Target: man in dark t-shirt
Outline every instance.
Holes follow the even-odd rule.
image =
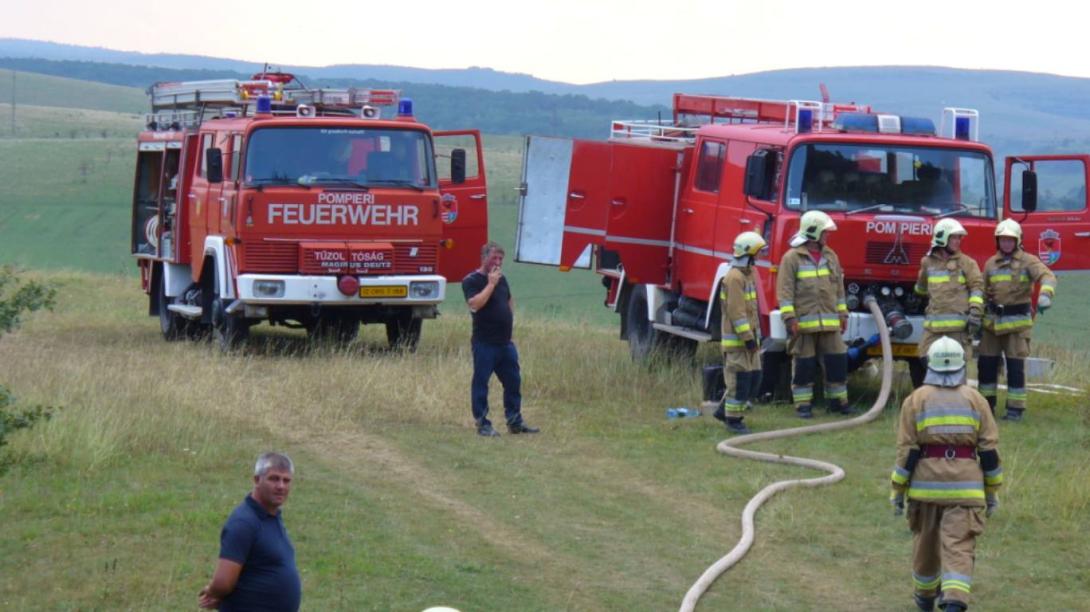
[[[521,414],[521,380],[517,349],[512,340],[513,318],[513,300],[510,289],[501,269],[505,253],[502,247],[493,241],[483,246],[480,268],[466,276],[462,282],[463,291],[472,316],[472,345],[474,368],[471,389],[472,412],[480,436],[493,437],[498,435],[488,418],[488,384],[492,374],[496,374],[504,388],[503,399],[508,431],[513,434],[538,433],[538,429],[526,425]]]
[[[213,579],[200,593],[198,603],[201,608],[218,608],[221,612],[244,611],[297,612],[301,601],[301,583],[295,560],[294,547],[283,524],[280,509],[290,492],[293,470],[291,459],[281,453],[265,453],[259,457],[255,469],[253,490],[231,514],[221,532],[221,544],[219,558]]]

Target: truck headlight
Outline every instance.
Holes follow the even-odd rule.
[[[285,282],[280,280],[255,280],[253,286],[253,292],[256,297],[267,298],[276,298],[283,297],[285,293]]]
[[[436,281],[418,281],[410,283],[410,296],[413,298],[423,299],[432,298],[437,298],[439,294],[439,283]]]

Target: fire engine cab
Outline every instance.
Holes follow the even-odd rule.
[[[961,249],[982,264],[995,252],[993,229],[1000,217],[1012,217],[1024,224],[1025,246],[1056,270],[1090,269],[1090,220],[1085,199],[1089,156],[1047,156],[1008,158],[1003,199],[997,196],[991,149],[979,142],[979,115],[971,109],[946,108],[938,130],[932,120],[879,113],[865,105],[796,100],[781,101],[675,94],[671,121],[613,121],[608,142],[527,137],[524,159],[516,252],[519,261],[557,266],[562,270],[593,265],[606,287],[605,306],[620,314],[620,336],[629,342],[633,357],[642,358],[658,348],[691,353],[700,341],[719,340],[718,286],[730,266],[732,240],[743,230],[762,233],[769,245],[757,261],[766,381],[782,380],[786,333],[780,317],[775,292],[777,266],[805,210],[827,211],[839,227],[828,240],[844,265],[850,320],[844,340],[857,346],[877,332],[874,320],[862,303],[867,294],[876,296],[894,337],[896,357],[915,358],[926,303],[912,291],[921,259],[928,251],[932,226],[941,218],[955,218],[969,230]]]
[[[228,80],[158,83],[149,89],[152,110],[139,137],[134,189],[131,250],[138,264],[151,315],[158,316],[165,339],[198,338],[211,333],[226,350],[246,340],[250,326],[261,321],[306,329],[310,334],[346,343],[357,336],[360,324],[384,323],[390,345],[417,346],[423,320],[435,317],[449,278],[459,279],[478,265],[478,250],[487,238],[487,211],[483,153],[478,131],[434,132],[414,118],[412,101],[392,90],[308,89],[289,73],[258,73],[249,81]]]

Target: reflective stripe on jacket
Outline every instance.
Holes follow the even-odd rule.
[[[978,453],[998,449],[998,429],[986,399],[968,385],[951,388],[923,385],[906,398],[901,409],[897,440],[897,458],[891,477],[893,489],[906,492],[909,499],[944,505],[985,506],[986,492],[1001,486],[1003,478],[1001,465],[985,474],[977,458],[953,458],[920,456],[913,470],[906,469],[910,451],[926,446],[975,447]]]
[[[970,311],[983,312],[984,281],[978,265],[973,259],[959,252],[944,260],[932,253],[922,259],[915,290],[918,295],[927,296],[929,300],[925,315],[924,328],[937,333],[956,332],[964,330]]]
[[[985,293],[989,307],[983,321],[984,327],[999,336],[1032,328],[1033,321],[1029,306],[1032,299],[1034,288],[1039,281],[1042,293],[1050,296],[1054,295],[1057,282],[1056,277],[1039,258],[1018,248],[1010,257],[999,252],[986,261],[984,271]],[[1004,314],[999,307],[1015,306],[1023,312]]]
[[[848,313],[845,298],[843,269],[834,251],[828,247],[823,247],[820,261],[814,262],[806,245],[801,245],[786,252],[777,270],[777,299],[785,325],[794,318],[798,320],[800,332],[809,333],[840,331],[840,315]]]
[[[743,351],[746,340],[753,340],[760,344],[760,330],[755,273],[751,267],[739,268],[732,266],[722,280],[720,285],[721,317],[721,345],[723,352],[732,352]]]

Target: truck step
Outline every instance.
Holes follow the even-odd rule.
[[[201,317],[203,310],[200,306],[177,304],[171,304],[166,307],[169,311],[174,312],[188,319],[197,319]]]
[[[659,323],[652,323],[654,329],[702,342],[711,340],[712,336],[710,334],[689,328]]]

